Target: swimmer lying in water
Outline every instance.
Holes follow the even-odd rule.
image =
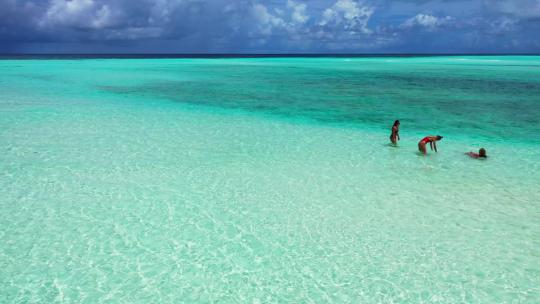
[[[487,158],[486,151],[484,148],[480,148],[478,153],[472,152],[473,151],[466,153],[466,154],[473,158],[477,159],[480,158]]]

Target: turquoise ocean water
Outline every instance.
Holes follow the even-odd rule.
[[[459,57],[151,59],[17,60],[0,60],[0,303],[525,303],[540,303],[540,56],[463,56]],[[418,155],[416,144],[424,135],[443,135],[438,154]],[[398,147],[389,146],[389,129],[396,118],[401,120],[401,141]],[[468,158],[463,153],[485,147],[490,158],[481,161]]]

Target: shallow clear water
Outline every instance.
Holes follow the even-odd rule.
[[[86,302],[221,302],[254,303],[283,302],[350,303],[536,303],[540,301],[540,136],[540,57],[332,58],[41,60],[0,60],[0,302]],[[437,153],[419,156],[416,146],[419,139],[429,134],[444,134]],[[394,119],[402,120],[400,147],[388,146],[389,130]],[[462,153],[485,146],[490,157],[485,161],[471,160]]]

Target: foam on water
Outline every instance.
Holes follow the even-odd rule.
[[[349,59],[285,59],[0,61],[0,244],[0,302],[233,302],[244,303],[289,302],[532,303],[540,301],[540,195],[537,190],[540,158],[538,134],[538,57],[499,57],[500,62],[451,63],[453,58],[439,58]],[[416,143],[424,135],[437,132],[445,136],[436,155],[418,156]],[[401,142],[398,148],[388,146],[389,126],[396,117],[402,120]],[[490,157],[483,161],[471,160],[462,153],[485,146]]]

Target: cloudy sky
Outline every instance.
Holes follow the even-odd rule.
[[[540,0],[371,0],[132,0],[0,0],[0,53],[298,53],[474,53],[540,53]]]

